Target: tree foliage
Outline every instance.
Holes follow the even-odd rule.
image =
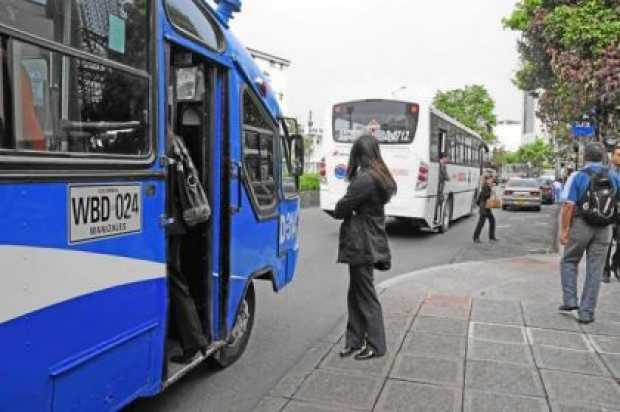
[[[620,0],[520,0],[511,15],[503,20],[504,26],[523,33],[519,48],[522,65],[515,77],[515,82],[521,89],[529,91],[542,90],[539,114],[549,129],[556,134],[567,135],[566,125],[581,118],[585,113],[595,116],[602,136],[617,130],[620,117]]]
[[[553,147],[542,139],[538,139],[533,142],[522,146],[517,151],[513,152],[498,150],[494,152],[493,160],[496,165],[511,164],[527,164],[534,168],[542,169],[554,159]]]
[[[461,89],[456,89],[445,91],[438,91],[434,97],[433,104],[436,108],[449,115],[481,135],[486,142],[493,142],[496,138],[492,131],[497,122],[497,118],[494,112],[495,108],[495,102],[483,85],[468,85]]]

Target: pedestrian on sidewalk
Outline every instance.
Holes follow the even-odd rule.
[[[612,256],[612,249],[615,241],[616,245],[620,236],[620,227],[617,219],[612,226],[612,240],[609,245],[605,262],[605,266],[602,277],[602,281],[609,284],[612,270],[617,280],[620,280],[619,266],[620,266],[620,252],[617,246],[615,251]],[[614,147],[612,152],[611,161],[609,166],[610,172],[620,177],[620,146],[618,145]]]
[[[355,354],[355,359],[362,360],[384,355],[386,351],[386,343],[382,308],[374,286],[373,273],[374,268],[388,270],[391,264],[391,256],[385,226],[384,206],[397,191],[396,183],[389,171],[382,158],[377,140],[369,135],[363,135],[357,139],[353,145],[350,153],[347,177],[350,183],[345,196],[336,203],[334,215],[337,219],[344,219],[340,229],[338,262],[349,264],[350,281],[347,298],[348,310],[348,320],[345,338],[345,346],[339,355],[346,357]]]
[[[561,195],[563,187],[561,180],[561,178],[557,177],[554,181],[552,185],[553,191],[553,202],[556,203],[561,203]]]
[[[481,243],[480,238],[480,234],[487,219],[489,222],[489,239],[493,242],[497,241],[495,234],[495,219],[491,209],[488,207],[487,202],[491,197],[493,192],[493,188],[495,180],[493,175],[486,175],[483,179],[482,187],[478,198],[479,210],[479,219],[473,237],[474,243]]]
[[[572,174],[566,184],[566,198],[562,206],[560,243],[565,246],[561,264],[561,279],[563,294],[563,303],[558,309],[563,312],[578,310],[578,322],[587,324],[593,322],[607,250],[611,237],[611,224],[615,219],[615,209],[620,181],[616,173],[610,173],[608,167],[602,163],[607,151],[600,143],[591,142],[585,146],[584,157],[586,164],[582,169]],[[586,273],[580,304],[577,299],[577,288],[578,266],[585,251],[586,255]]]

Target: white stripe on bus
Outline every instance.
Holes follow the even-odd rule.
[[[166,277],[166,264],[157,262],[86,252],[36,247],[0,245],[0,259],[2,270],[0,274],[0,323],[13,319],[54,304],[87,294],[114,287],[141,281]]]

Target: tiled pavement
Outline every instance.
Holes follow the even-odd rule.
[[[310,412],[333,411],[469,411],[473,412],[498,411],[620,411],[620,311],[610,311],[620,303],[619,288],[612,296],[598,313],[596,322],[586,326],[579,325],[573,316],[557,313],[556,302],[538,302],[450,295],[428,292],[405,282],[388,288],[381,294],[389,348],[386,356],[368,361],[341,359],[338,355],[342,325],[329,337],[312,349],[300,363],[286,375],[258,407],[258,411]],[[519,259],[505,261],[504,265],[517,271],[522,270]]]

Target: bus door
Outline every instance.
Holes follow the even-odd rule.
[[[287,284],[286,253],[281,258],[279,252],[281,212],[286,207],[282,202],[280,177],[281,163],[279,126],[269,114],[259,97],[235,71],[230,74],[230,135],[224,154],[228,166],[226,170],[228,185],[228,193],[224,194],[229,200],[226,217],[222,227],[224,243],[229,248],[223,260],[221,269],[227,302],[222,312],[224,329],[222,335],[237,337],[246,335],[247,330],[232,329],[236,325],[249,325],[244,321],[253,317],[254,293],[251,279],[259,278],[271,280],[276,291]],[[289,220],[297,219],[289,213]]]
[[[168,262],[170,304],[166,351],[168,359],[181,354],[181,337],[187,324],[187,305],[193,303],[197,309],[201,327],[208,343],[214,342],[213,302],[219,303],[219,298],[214,293],[213,282],[213,247],[216,236],[214,223],[219,219],[218,203],[219,181],[214,175],[215,169],[216,131],[221,125],[216,110],[218,92],[217,67],[198,54],[180,46],[169,44],[167,48],[168,106],[167,129],[181,138],[188,150],[200,178],[200,183],[207,194],[212,211],[209,221],[191,228],[185,227],[179,233],[174,218],[173,207],[180,207],[179,192],[181,183],[177,181],[168,181]],[[194,366],[168,362],[167,384],[171,383]],[[169,132],[167,142],[168,148],[173,143]],[[176,178],[176,174],[170,172],[168,179]],[[178,278],[187,284],[179,285]],[[180,299],[179,294],[186,297]]]
[[[282,159],[280,171],[281,190],[280,197],[280,207],[278,248],[279,256],[282,261],[286,282],[290,282],[294,274],[299,248],[299,214],[300,208],[299,185],[299,176],[303,174],[304,162],[304,155],[303,142],[296,119],[292,118],[285,118],[280,120],[279,154]]]

